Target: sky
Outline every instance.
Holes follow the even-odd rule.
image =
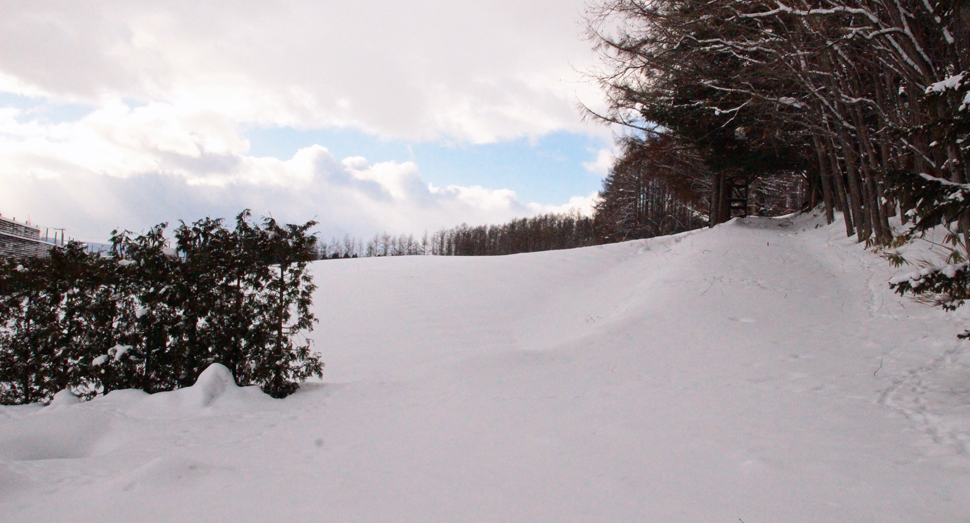
[[[597,87],[584,76],[597,62],[583,27],[584,0],[479,1],[377,0],[365,3],[327,1],[40,1],[0,3],[0,215],[49,227],[65,227],[69,237],[103,242],[114,228],[142,231],[159,222],[191,221],[207,216],[231,218],[244,209],[294,224],[316,219],[321,236],[421,233],[464,224],[496,223],[545,212],[587,210],[612,160],[613,131],[582,119],[581,104],[597,109],[603,102]]]

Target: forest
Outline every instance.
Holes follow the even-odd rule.
[[[747,1],[607,0],[588,13],[588,31],[602,58],[602,67],[593,73],[609,99],[609,111],[602,115],[587,109],[588,116],[632,130],[620,162],[656,164],[654,177],[684,189],[685,200],[705,203],[711,226],[735,216],[738,191],[748,192],[753,184],[801,176],[804,184],[783,184],[780,188],[809,208],[822,205],[830,223],[836,211],[843,213],[847,234],[879,245],[893,242],[890,217],[929,219],[936,225],[952,225],[957,233],[967,233],[966,212],[958,217],[914,214],[925,195],[922,180],[966,184],[970,83],[965,81],[970,48],[970,4],[964,1],[895,0],[885,1],[804,0],[793,2]]]
[[[890,282],[899,293],[927,294],[946,309],[959,306],[968,295],[967,248],[970,238],[970,196],[967,159],[970,146],[970,3],[963,0],[800,0],[796,1],[672,0],[605,0],[589,10],[586,29],[601,57],[602,66],[592,74],[608,98],[609,110],[601,114],[587,108],[588,117],[631,130],[612,177],[626,164],[641,165],[641,175],[661,182],[683,202],[706,208],[711,227],[751,210],[753,186],[767,184],[775,201],[794,198],[805,209],[822,206],[829,224],[840,211],[847,235],[872,246],[894,247],[934,229],[944,231],[948,258],[943,265],[929,265]],[[899,265],[911,262],[890,250],[885,255]]]

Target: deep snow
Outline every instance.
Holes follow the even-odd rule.
[[[211,367],[195,387],[151,396],[138,391],[118,391],[91,402],[75,404],[64,394],[51,406],[0,407],[0,521],[184,521],[525,522],[604,521],[765,523],[970,521],[970,350],[954,336],[970,324],[966,310],[950,314],[890,293],[886,281],[900,270],[845,238],[843,225],[824,226],[813,217],[739,220],[711,230],[601,247],[494,258],[414,257],[329,261],[316,264],[315,312],[321,320],[313,337],[327,364],[323,380],[284,400],[272,400],[255,389],[235,387],[224,368]]]

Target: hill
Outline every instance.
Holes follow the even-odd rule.
[[[964,521],[970,509],[970,353],[956,335],[966,327],[966,311],[949,314],[891,293],[886,282],[896,272],[884,260],[844,238],[844,228],[808,215],[778,219],[738,219],[713,229],[599,247],[500,257],[399,257],[328,261],[315,264],[316,347],[327,363],[322,383],[309,384],[286,400],[272,400],[252,388],[236,388],[219,368],[211,368],[193,388],[153,395],[123,390],[81,405],[61,396],[52,406],[0,407],[0,521],[534,521],[781,522],[856,521]]]

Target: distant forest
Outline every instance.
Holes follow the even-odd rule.
[[[658,139],[643,143],[633,140],[623,142],[624,153],[616,162],[605,179],[591,216],[577,212],[544,214],[529,218],[515,219],[504,224],[471,226],[465,224],[416,237],[412,234],[392,235],[385,232],[376,234],[368,241],[348,235],[318,244],[319,258],[324,259],[417,255],[474,256],[504,255],[591,246],[679,233],[708,226],[711,184],[697,166],[670,152],[667,140]],[[809,209],[809,182],[805,173],[788,173],[788,175],[754,178],[746,188],[748,196],[743,209],[736,209],[736,215],[776,216]]]
[[[319,257],[323,259],[417,255],[474,256],[503,255],[582,247],[674,234],[703,227],[709,223],[706,209],[709,204],[696,188],[682,187],[657,177],[648,162],[623,158],[605,179],[592,217],[576,211],[568,213],[550,213],[528,218],[516,219],[501,225],[459,226],[416,237],[412,234],[393,235],[380,232],[367,241],[347,235],[318,245]],[[751,213],[763,216],[786,214],[805,208],[805,176],[785,177],[757,181],[752,188]]]

